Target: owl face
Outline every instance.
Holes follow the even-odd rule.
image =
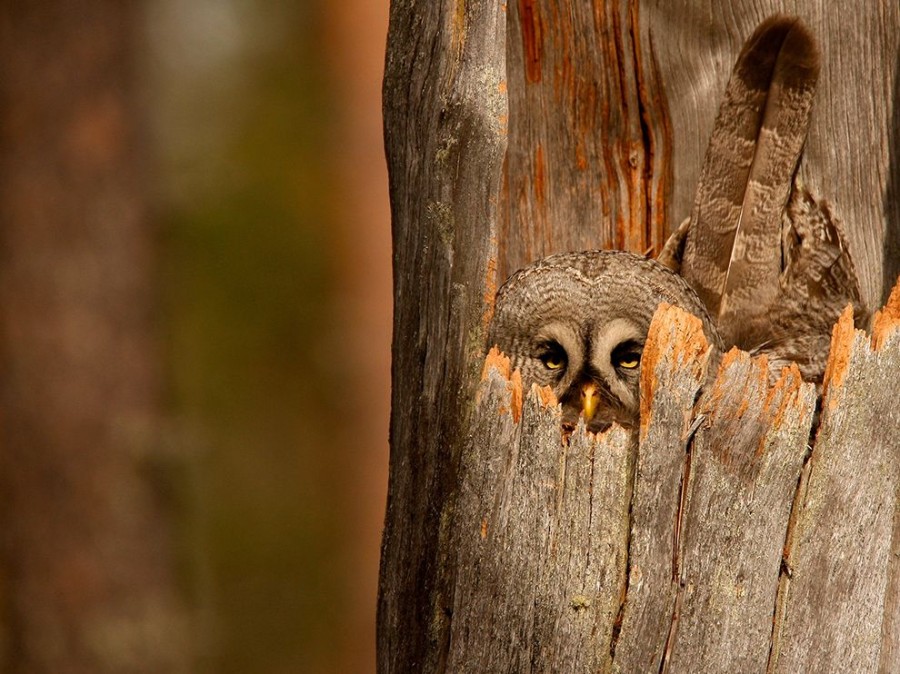
[[[592,433],[604,430],[614,422],[632,428],[639,418],[640,361],[650,322],[659,304],[665,302],[679,306],[701,318],[711,344],[718,339],[701,301],[680,277],[654,261],[619,251],[591,251],[550,256],[514,274],[498,292],[489,337],[490,345],[495,345],[509,357],[513,367],[519,369],[527,391],[531,384],[550,386],[562,406],[562,425],[571,431],[581,418]]]

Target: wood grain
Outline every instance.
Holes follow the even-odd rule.
[[[525,397],[520,424],[514,421],[515,386],[493,368],[481,389],[472,440],[463,457],[460,491],[455,512],[454,549],[457,555],[457,571],[446,672],[477,672],[493,671],[590,672],[602,668],[609,658],[612,629],[624,588],[631,464],[630,436],[620,428],[596,439],[577,429],[567,445],[561,442],[559,408],[555,400],[547,405],[535,389]]]
[[[795,541],[787,561],[792,570],[781,636],[782,645],[773,671],[794,672],[813,660],[822,671],[877,671],[885,640],[893,641],[895,635],[883,633],[883,624],[890,611],[888,585],[898,563],[892,552],[900,471],[900,416],[896,402],[900,389],[900,332],[893,328],[876,351],[866,333],[854,330],[849,310],[835,329],[822,409],[822,420],[811,456],[808,483],[796,519]],[[881,661],[887,671],[895,671],[900,664],[895,650],[890,663]]]
[[[505,208],[501,231],[499,263],[502,278],[537,259],[556,252],[602,248],[618,248],[640,253],[661,247],[667,234],[669,192],[671,188],[671,139],[666,106],[649,33],[642,31],[641,4],[622,0],[607,2],[573,2],[569,0],[514,0],[508,4],[507,70],[509,74],[510,138],[505,175]]]
[[[679,586],[683,595],[669,668],[675,672],[764,672],[771,647],[772,621],[788,518],[804,458],[815,406],[815,387],[802,383],[797,367],[786,370],[776,386],[768,387],[768,368],[764,359],[752,360],[746,354],[733,352],[724,362],[708,399],[700,404],[705,418],[692,444],[690,481],[685,505],[683,559]]]
[[[649,331],[642,368],[642,417],[631,518],[628,583],[621,619],[621,630],[614,651],[615,670],[623,672],[658,671],[666,653],[678,591],[679,514],[681,509],[692,418],[692,408],[704,376],[708,348],[699,319],[670,307],[659,310]]]
[[[809,394],[788,375],[778,391],[753,380],[755,364],[731,363],[733,394],[720,396],[695,442],[690,437],[701,376],[666,356],[654,370],[657,380],[681,384],[645,388],[649,414],[636,457],[597,454],[613,440],[559,446],[552,412],[526,394],[521,421],[486,419],[512,413],[498,382],[473,403],[493,287],[517,267],[552,252],[602,247],[657,248],[671,228],[688,214],[716,110],[737,52],[759,22],[782,7],[772,0],[745,3],[591,2],[520,0],[501,5],[475,0],[440,3],[393,0],[385,85],[385,122],[394,233],[395,309],[390,489],[382,554],[379,608],[379,671],[661,671],[697,671],[690,668],[801,671],[897,671],[898,577],[896,441],[898,358],[892,337],[874,352],[855,336],[844,360],[835,359],[815,451],[798,494],[787,488],[798,471],[799,439],[809,421]],[[898,77],[900,5],[868,1],[845,13],[819,0],[802,0],[791,7],[821,43],[822,68],[801,176],[844,223],[867,305],[878,306],[900,271],[900,198]],[[630,509],[598,507],[599,500],[622,496],[622,470],[633,475]],[[744,444],[726,451],[725,438],[757,438],[752,457]],[[740,579],[726,561],[755,559]],[[770,620],[772,652],[764,657],[764,614]],[[733,654],[698,645],[707,637],[710,644],[737,643]],[[777,548],[788,540],[789,564],[775,564]],[[750,408],[755,430],[733,425]],[[663,339],[658,353],[676,348]]]
[[[884,626],[896,617],[896,558],[891,559],[897,504],[898,458],[896,405],[897,385],[881,380],[875,395],[867,384],[896,372],[900,361],[900,320],[883,321],[877,350],[868,336],[853,330],[851,313],[836,333],[824,410],[805,478],[801,481],[816,404],[815,386],[802,382],[797,367],[786,368],[777,384],[769,386],[767,362],[734,350],[725,357],[716,372],[708,372],[707,347],[698,319],[666,306],[655,317],[645,352],[642,378],[645,418],[637,439],[617,427],[596,438],[577,429],[566,444],[561,436],[559,405],[535,388],[521,400],[521,382],[496,355],[489,361],[460,468],[459,492],[448,521],[455,572],[449,642],[439,671],[586,672],[607,671],[724,672],[809,671],[876,671],[896,668],[895,635]],[[865,406],[870,424],[861,435],[852,418]]]
[[[490,307],[487,290],[494,281],[490,261],[494,256],[501,167],[506,146],[505,15],[497,3],[476,1],[454,3],[452,12],[436,2],[392,2],[384,87],[384,116],[392,210],[395,298],[389,491],[382,548],[378,612],[378,669],[383,672],[436,671],[449,634],[450,588],[453,566],[447,558],[448,529],[442,526],[456,482],[456,468],[466,432],[466,419],[484,352],[484,328]]]

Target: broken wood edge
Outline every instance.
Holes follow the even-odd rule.
[[[681,638],[681,610],[687,610],[684,573],[695,563],[687,561],[687,526],[697,527],[696,514],[689,515],[695,525],[689,525],[686,517],[698,497],[709,490],[709,482],[702,488],[694,480],[695,469],[711,462],[738,484],[752,490],[757,480],[770,485],[774,465],[782,466],[788,456],[782,433],[791,428],[795,438],[791,473],[788,484],[798,479],[805,451],[798,446],[808,437],[815,410],[815,386],[803,381],[797,364],[783,368],[776,382],[769,384],[768,361],[764,356],[755,357],[738,349],[732,349],[721,358],[715,371],[709,373],[702,393],[694,408],[692,422],[685,446],[682,503],[675,523],[677,545],[674,560],[679,581],[662,667],[666,667]],[[795,493],[793,489],[785,493],[784,520],[779,519],[777,526],[781,542],[767,557],[776,572],[771,581],[773,601],[777,596],[777,587],[780,577],[778,563],[788,531],[787,525]],[[687,623],[690,629],[697,629],[695,608],[689,609],[695,616]],[[765,643],[767,657],[772,638],[771,633]],[[771,616],[776,613],[775,605],[768,605]],[[728,436],[737,431],[734,442]],[[758,603],[755,615],[761,616]]]
[[[664,361],[679,369],[688,367],[701,379],[706,379],[711,349],[703,331],[700,319],[673,305],[661,303],[651,323],[642,355],[640,409],[640,438],[646,437],[652,404],[659,384],[657,369]],[[823,380],[822,398],[833,408],[837,403],[836,390],[840,388],[848,369],[854,340],[866,338],[866,332],[854,327],[852,307],[848,305],[833,329],[830,351]],[[753,356],[735,347],[726,352],[718,363],[715,377],[711,381],[708,409],[718,409],[729,370],[739,362],[752,361],[762,381],[768,368],[765,355]],[[869,338],[872,352],[880,350],[900,327],[900,282],[898,282],[884,308],[875,313]],[[494,346],[486,357],[481,378],[483,382],[492,369],[509,382],[512,398],[510,409],[516,421],[520,419],[524,395],[520,373],[512,369],[508,358]],[[783,402],[776,408],[770,408],[773,423],[777,423],[785,410],[785,401],[800,401],[799,388],[803,382],[796,364],[792,363],[783,369],[778,380],[767,388],[767,399],[772,402],[777,398]],[[551,406],[558,403],[550,387],[535,387],[542,404]],[[785,397],[780,397],[778,391],[791,389]],[[735,411],[739,416],[742,411],[740,407]]]
[[[496,346],[492,346],[489,351],[486,357],[481,376],[481,382],[485,381],[488,377],[492,368],[496,370],[500,376],[509,379],[511,371],[510,360]]]
[[[870,332],[855,328],[853,307],[848,305],[833,328],[830,353],[826,365],[820,408],[821,412],[800,477],[790,515],[788,535],[784,546],[782,577],[779,586],[770,658],[767,671],[775,671],[781,667],[782,650],[797,646],[790,636],[784,638],[783,631],[792,627],[788,609],[792,601],[791,590],[798,564],[803,567],[805,550],[795,545],[798,540],[802,540],[811,521],[807,511],[810,507],[811,489],[819,491],[832,479],[827,468],[821,468],[827,473],[817,475],[818,466],[827,464],[825,452],[834,454],[838,447],[830,436],[834,429],[842,427],[839,415],[859,402],[858,378],[873,367],[881,368],[890,362],[891,354],[887,350],[900,349],[900,282],[894,288],[884,308],[874,314]],[[849,399],[845,397],[845,388],[855,391]],[[848,460],[841,455],[836,461],[842,462]],[[888,584],[893,573],[888,571]],[[882,634],[882,646],[887,642]]]
[[[698,318],[667,305],[660,306],[649,329],[641,364],[641,424],[634,460],[625,592],[621,599],[610,653],[615,671],[650,671],[662,662],[671,636],[672,616],[675,611],[677,567],[675,560],[679,548],[677,518],[683,498],[687,449],[691,434],[694,406],[705,375],[710,349]]]
[[[635,661],[634,635],[650,626],[646,619],[657,621],[647,610],[666,611],[668,628],[662,648],[660,666],[665,667],[679,638],[679,623],[684,591],[678,587],[682,574],[684,534],[682,530],[685,505],[693,497],[692,458],[696,430],[720,427],[731,416],[738,417],[747,411],[741,390],[734,390],[735,382],[742,382],[747,397],[753,398],[754,414],[761,420],[760,431],[746,445],[745,457],[707,455],[701,460],[731,463],[730,458],[737,458],[750,469],[745,479],[752,479],[758,468],[778,459],[771,455],[771,448],[784,424],[801,428],[804,439],[808,436],[815,410],[815,390],[813,385],[803,382],[799,368],[794,364],[783,369],[777,381],[770,385],[767,359],[734,349],[720,358],[709,348],[699,319],[677,308],[665,306],[660,308],[649,330],[642,361],[641,435],[638,454],[652,438],[657,407],[672,404],[668,399],[673,382],[695,380],[697,397],[682,402],[683,416],[680,422],[672,418],[668,423],[680,424],[676,432],[681,434],[682,471],[678,513],[674,521],[673,557],[671,575],[676,579],[672,601],[655,601],[656,608],[645,600],[643,608],[622,611],[631,614],[622,624],[617,646],[629,631],[628,646],[621,662],[617,650],[612,656],[623,668],[657,666],[647,661]],[[780,556],[793,497],[790,491],[786,505],[782,540],[775,551],[776,559]],[[629,549],[629,577],[642,569],[633,568]],[[778,578],[773,579],[773,602],[777,594]],[[627,591],[622,604],[628,606],[633,600]],[[798,456],[796,472],[801,472],[802,462]],[[733,393],[728,397],[722,395],[730,386]],[[717,391],[714,405],[710,406],[713,391]],[[728,469],[743,472],[738,464]],[[773,616],[776,611],[774,604],[770,607]],[[664,392],[667,403],[660,397]]]
[[[801,391],[802,387],[811,385],[804,382],[796,363],[785,366],[775,384],[767,384],[768,363],[765,355],[753,356],[735,347],[711,364],[716,367],[715,376],[707,371],[711,363],[711,348],[704,333],[700,319],[675,306],[662,302],[651,322],[641,361],[640,440],[646,439],[654,402],[660,383],[660,366],[682,371],[686,369],[708,390],[692,413],[694,422],[704,415],[714,414],[718,416],[733,414],[739,420],[747,408],[747,400],[732,406],[724,404],[725,393],[730,391],[732,374],[736,368],[752,368],[758,380],[754,387],[765,399],[763,427],[779,425],[790,406],[802,405],[805,398]],[[839,393],[851,363],[855,348],[865,349],[866,353],[873,354],[885,347],[900,330],[900,282],[898,282],[884,308],[874,315],[871,335],[854,327],[853,308],[849,304],[833,328],[831,346],[823,381],[822,412],[833,412],[839,404]],[[481,379],[485,382],[493,370],[505,381],[510,393],[510,403],[499,410],[511,412],[515,423],[520,422],[525,395],[519,370],[511,368],[509,359],[494,346],[486,356]],[[530,393],[544,407],[559,406],[551,387],[533,385]],[[762,432],[758,440],[756,458],[762,454],[767,433]],[[824,415],[812,430],[813,439],[824,421]],[[481,400],[480,388],[475,403]]]
[[[500,406],[498,413],[510,413],[515,423],[521,423],[523,407],[526,400],[532,400],[542,408],[555,408],[561,412],[558,401],[550,386],[541,387],[533,383],[526,397],[520,371],[511,367],[510,359],[495,346],[489,350],[482,369],[481,384],[476,394],[476,406],[481,404],[485,388],[493,380],[504,382],[509,393],[509,402]],[[614,423],[608,430],[598,433],[588,432],[582,420],[580,420],[574,432],[583,434],[593,442],[610,439],[619,434],[611,432],[618,428],[627,434],[628,430]]]
[[[767,448],[767,440],[771,430],[783,427],[786,413],[793,412],[802,416],[809,413],[811,425],[814,402],[811,406],[808,397],[815,385],[803,381],[799,368],[794,362],[783,368],[775,383],[770,383],[768,360],[765,355],[753,356],[734,347],[723,356],[715,377],[698,403],[697,416],[703,415],[707,419],[706,426],[722,422],[730,417],[734,424],[750,430],[757,429],[750,435],[742,435],[742,442],[733,445],[719,458],[724,461],[742,463],[748,468],[759,462]],[[755,415],[755,419],[746,416],[751,412]],[[751,404],[758,400],[762,404]]]
[[[862,353],[872,355],[880,351],[889,343],[900,328],[900,278],[882,309],[875,312],[871,324],[871,333],[867,334],[865,330],[855,328],[853,306],[847,305],[833,329],[829,355],[823,379],[822,396],[822,411],[833,411],[839,403],[840,391],[848,371],[856,348],[863,349]]]
[[[855,336],[864,332],[854,328],[852,307],[848,305],[842,313],[838,321],[833,328],[829,356],[827,360],[823,380],[823,400],[834,400],[833,390],[840,388],[846,375],[849,366],[851,353]]]
[[[900,325],[900,279],[898,279],[885,305],[881,310],[876,312],[872,321],[872,346],[877,352]]]
[[[487,652],[512,662],[516,645],[506,638],[507,626],[515,630],[519,645],[548,634],[548,625],[568,626],[569,633],[585,631],[584,620],[597,624],[595,648],[578,651],[589,660],[605,650],[612,627],[618,593],[608,594],[606,587],[575,582],[565,554],[556,560],[558,546],[591,551],[583,571],[592,577],[613,577],[621,564],[600,562],[604,556],[624,558],[625,545],[603,535],[602,514],[610,512],[607,503],[614,503],[626,514],[630,497],[626,478],[618,480],[618,497],[613,482],[603,481],[600,476],[624,473],[621,466],[630,462],[629,435],[623,428],[613,427],[605,434],[573,433],[568,443],[560,442],[559,406],[551,392],[534,387],[525,395],[520,419],[515,420],[512,408],[513,388],[522,388],[514,373],[505,375],[506,358],[498,351],[492,353],[481,388],[482,397],[475,411],[459,471],[459,483],[449,526],[452,532],[451,558],[455,564],[448,622],[447,671],[485,671]],[[590,538],[568,537],[572,523],[602,536],[589,543]],[[572,519],[573,506],[589,498],[592,516]],[[534,614],[517,597],[538,597],[541,611]],[[627,529],[626,516],[609,521]],[[525,539],[509,537],[516,530],[528,534]],[[553,652],[543,656],[555,663]]]
[[[786,410],[785,405],[790,401],[797,404],[803,382],[798,366],[792,363],[784,368],[774,384],[768,384],[768,361],[765,355],[755,356],[734,347],[717,360],[712,358],[712,351],[704,333],[700,319],[678,307],[662,303],[655,314],[650,326],[642,357],[641,372],[641,438],[645,437],[652,405],[659,382],[658,368],[664,361],[677,369],[690,368],[693,375],[709,385],[706,403],[697,413],[706,412],[715,409],[721,414],[720,405],[734,367],[753,367],[757,375],[759,388],[768,401],[766,407],[774,424]],[[744,409],[740,406],[735,409],[739,417]],[[708,370],[715,366],[715,376]]]
[[[511,369],[510,359],[495,346],[490,349],[482,370],[481,380],[482,384],[479,388],[476,395],[476,405],[480,405],[483,395],[485,382],[490,382],[492,375],[506,382],[506,386],[509,393],[509,400],[508,405],[501,405],[500,412],[502,413],[507,411],[511,413],[515,422],[519,423],[521,419],[523,400],[523,385],[519,371]]]
[[[762,396],[766,430],[750,460],[760,459],[766,452],[766,437],[786,421],[786,413],[809,415],[811,425],[815,397],[812,384],[803,382],[798,368],[794,363],[782,369],[778,382],[768,385],[766,360],[732,348],[716,365],[715,378],[706,372],[710,350],[698,319],[676,307],[661,307],[648,334],[642,370],[642,423],[648,410],[652,411],[654,398],[661,389],[659,371],[688,368],[699,384],[705,382],[718,415],[729,414],[721,399],[735,368],[743,368],[746,380],[752,384],[756,396]],[[772,627],[768,665],[770,669],[777,665],[781,652],[786,603],[791,582],[791,555],[795,541],[795,523],[804,505],[809,476],[809,454],[798,469],[797,483],[785,523],[781,557],[782,563],[772,608]],[[522,420],[523,406],[534,411],[558,404],[549,387],[541,389],[534,385],[522,403],[522,379],[510,366],[509,360],[494,348],[485,360],[484,375],[487,381],[504,385],[509,402],[500,406],[498,412],[510,414],[516,424]],[[841,362],[840,349],[844,339],[845,347],[866,334],[853,328],[852,313],[846,313],[834,328],[834,352],[830,357],[829,380],[833,396],[844,376],[834,364],[853,369],[852,361]],[[890,340],[883,336],[896,334],[900,293],[895,290],[886,309],[879,313],[873,333],[882,335],[877,343],[882,346]],[[629,601],[628,581],[620,603],[620,609],[613,627],[612,646],[618,642],[624,607]],[[696,404],[685,408],[685,421],[693,430],[702,420],[703,407]],[[560,471],[565,471],[566,445],[560,441]],[[549,423],[550,417],[538,418],[524,412],[531,420],[528,425]],[[479,532],[483,539],[488,533],[487,522],[481,520]],[[626,554],[629,578],[631,561],[630,548]],[[692,441],[689,434],[684,437],[688,447]],[[864,347],[869,348],[869,339],[862,339]],[[615,648],[609,656],[618,660]],[[736,416],[742,413],[739,406],[734,408]]]
[[[739,363],[751,363],[757,372],[775,421],[784,413],[784,402],[790,400],[797,401],[800,387],[803,382],[797,365],[793,363],[783,368],[779,379],[772,385],[767,384],[768,361],[765,355],[755,356],[734,347],[717,360],[712,359],[712,349],[704,333],[701,320],[689,312],[668,303],[661,303],[651,321],[641,360],[640,409],[640,438],[645,438],[651,415],[651,408],[660,384],[659,369],[664,363],[675,371],[686,370],[701,383],[710,379],[709,366],[717,367],[711,382],[708,407],[715,408],[721,401],[731,369]],[[525,397],[520,372],[511,366],[510,359],[494,345],[486,355],[480,380],[485,383],[492,370],[508,382],[512,397],[509,409],[517,422],[521,419],[522,403]],[[559,403],[549,386],[541,387],[531,385],[543,406],[553,406]],[[770,407],[776,399],[782,401],[776,408]],[[475,402],[481,401],[480,390]],[[785,391],[786,396],[780,396],[780,391]],[[737,414],[743,413],[739,406]]]
[[[659,383],[658,369],[664,361],[677,370],[689,368],[691,373],[700,381],[704,378],[711,349],[704,333],[701,319],[673,305],[661,303],[651,321],[641,359],[640,404],[640,440],[646,439],[651,416],[651,409]]]
[[[703,331],[702,321],[692,314],[676,306],[663,302],[658,307],[651,322],[644,348],[643,358],[649,354],[650,361],[642,361],[642,365],[646,362],[649,367],[645,370],[652,371],[665,355],[670,355],[673,362],[681,368],[692,367],[698,374],[702,372],[699,360],[708,353],[710,347]],[[642,385],[647,376],[642,368]],[[648,383],[652,385],[653,379],[651,374]]]

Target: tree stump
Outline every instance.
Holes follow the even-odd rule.
[[[895,399],[900,361],[900,321],[883,319],[871,337],[853,329],[849,312],[835,329],[822,415],[809,444],[816,405],[815,391],[792,366],[773,387],[768,386],[766,363],[735,350],[726,355],[707,393],[694,403],[703,381],[707,346],[698,320],[676,308],[662,308],[653,322],[644,356],[642,395],[646,410],[639,433],[631,435],[617,427],[596,437],[577,429],[566,445],[560,437],[559,408],[536,388],[523,395],[520,382],[496,353],[489,357],[462,466],[454,517],[455,581],[447,671],[581,672],[896,671],[897,562],[893,538],[900,472],[900,417]],[[886,314],[900,310],[899,286]]]
[[[759,362],[735,351],[700,396],[705,349],[689,319],[669,312],[654,325],[655,347],[644,354],[644,421],[636,439],[618,428],[596,439],[577,433],[563,445],[552,401],[518,387],[497,371],[478,384],[494,293],[507,274],[539,257],[564,250],[617,247],[657,251],[666,234],[688,214],[714,116],[738,49],[759,21],[778,9],[773,2],[690,3],[588,3],[560,0],[426,2],[393,0],[385,78],[385,131],[393,217],[395,312],[390,482],[381,564],[378,627],[379,672],[616,671],[894,671],[900,668],[900,595],[897,499],[900,396],[896,297],[867,337],[843,321],[838,326],[812,453],[807,448],[815,415],[815,392],[791,369],[770,389]],[[848,14],[820,0],[805,0],[792,8],[819,39],[824,59],[802,176],[832,203],[844,222],[868,306],[879,306],[900,271],[900,216],[895,151],[900,129],[895,87],[900,41],[900,8],[869,1]]]

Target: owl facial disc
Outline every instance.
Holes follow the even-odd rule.
[[[615,423],[628,427],[637,426],[640,404],[640,360],[651,319],[661,301],[676,305],[700,317],[711,343],[718,344],[718,339],[708,315],[696,294],[678,275],[654,261],[622,251],[589,251],[550,256],[514,274],[498,292],[489,337],[489,345],[495,345],[510,358],[512,366],[520,371],[525,386],[549,386],[561,404],[563,428],[573,430],[581,420],[589,431],[600,432]]]

